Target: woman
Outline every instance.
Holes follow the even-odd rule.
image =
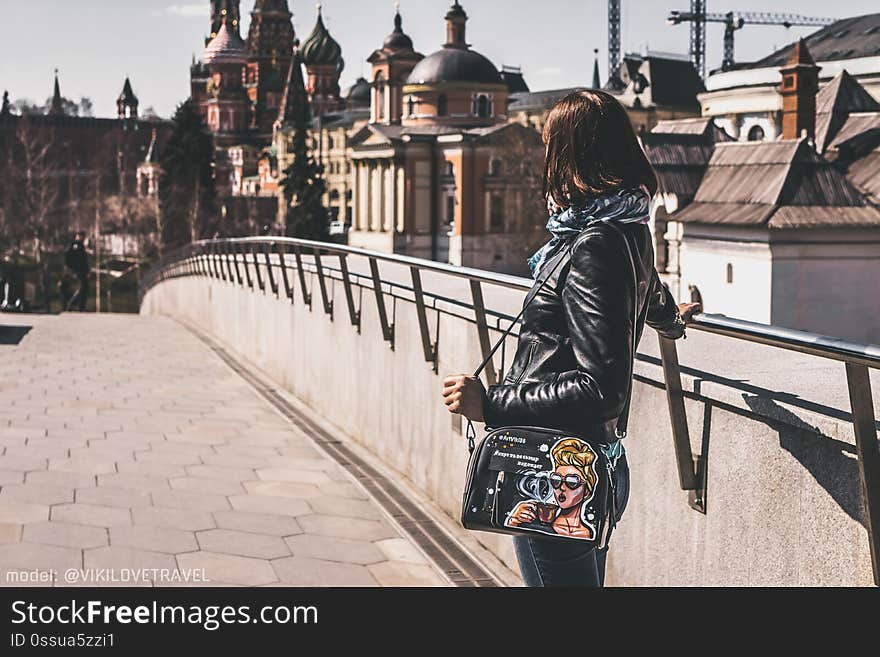
[[[527,425],[564,429],[584,434],[612,426],[625,411],[632,377],[634,331],[637,342],[645,322],[667,338],[677,339],[684,334],[685,323],[699,308],[699,304],[677,304],[658,278],[648,226],[651,198],[657,191],[657,178],[640,146],[624,108],[611,96],[601,91],[589,90],[572,93],[557,103],[549,113],[542,136],[546,149],[543,189],[551,214],[547,226],[552,238],[529,261],[537,284],[547,276],[551,278],[524,313],[515,359],[504,382],[485,389],[479,379],[465,375],[449,376],[444,380],[443,397],[449,411],[492,426]],[[528,535],[514,536],[516,554],[526,586],[603,586],[607,549],[597,550],[578,542]],[[629,472],[620,442],[613,439],[608,455],[614,466],[618,519],[628,499]],[[634,304],[647,309],[638,325],[633,326]],[[634,291],[632,265],[623,238],[627,240],[635,262],[637,285]],[[569,258],[560,267],[558,258]]]

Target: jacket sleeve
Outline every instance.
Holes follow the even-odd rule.
[[[593,229],[576,243],[571,258],[571,265],[561,293],[563,307],[577,369],[560,373],[550,381],[490,386],[486,391],[483,407],[486,423],[490,426],[517,424],[539,425],[543,423],[566,427],[582,426],[585,420],[603,422],[618,416],[622,410],[629,387],[632,357],[633,299],[631,264],[622,256],[618,235]]]
[[[646,323],[666,338],[675,339],[681,338],[685,333],[685,324],[680,315],[677,304],[669,291],[659,278],[657,271],[653,268],[650,291],[649,289]]]

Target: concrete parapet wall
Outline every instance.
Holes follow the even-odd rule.
[[[679,342],[693,452],[708,453],[707,514],[690,509],[686,492],[679,490],[675,456],[654,331],[647,329],[640,350],[627,448],[632,475],[631,501],[612,541],[607,584],[616,585],[871,585],[871,566],[842,364],[691,331],[687,340]],[[297,288],[294,301],[220,281],[194,277],[173,279],[157,284],[145,295],[141,313],[168,315],[189,322],[229,345],[431,498],[449,515],[457,518],[467,456],[466,445],[440,401],[441,374],[472,370],[481,358],[478,337],[467,308],[438,304],[443,313],[428,309],[430,336],[438,341],[439,375],[425,359],[413,302],[385,298],[395,322],[394,349],[383,338],[372,289],[354,290],[362,312],[360,333],[350,322],[341,282],[327,281],[335,305],[333,321],[322,309],[317,283],[313,287],[313,309],[306,307]],[[479,541],[512,568],[516,566],[509,537],[479,533]],[[486,290],[489,308],[514,315],[522,294]],[[436,291],[430,277],[425,277],[425,293]],[[443,288],[446,297],[471,299]],[[880,381],[874,371],[874,391],[880,390]],[[515,344],[507,345],[508,364]]]

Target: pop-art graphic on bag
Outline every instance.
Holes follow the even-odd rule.
[[[587,540],[595,540],[597,531],[597,513],[590,503],[594,496],[598,480],[595,467],[597,455],[589,444],[577,438],[561,438],[550,448],[545,444],[539,448],[549,459],[552,469],[533,469],[521,470],[513,476],[519,496],[525,499],[517,503],[507,516],[504,524],[508,527]]]

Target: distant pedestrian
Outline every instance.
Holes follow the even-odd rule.
[[[85,246],[85,233],[80,231],[75,236],[65,254],[65,264],[76,277],[78,281],[78,290],[71,298],[67,305],[66,310],[72,310],[85,311],[88,294],[89,261]]]

